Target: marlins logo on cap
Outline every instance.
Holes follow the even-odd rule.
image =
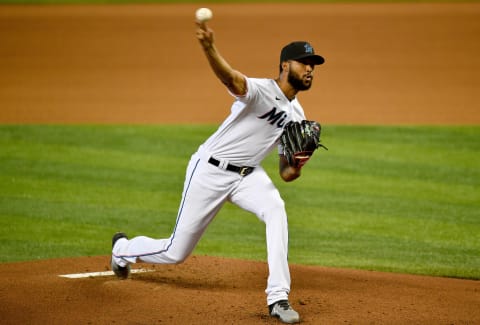
[[[325,61],[323,57],[315,54],[314,50],[310,43],[303,41],[296,41],[287,45],[282,49],[280,57],[280,63],[290,60],[298,60],[307,58],[311,58],[316,66],[324,63]]]

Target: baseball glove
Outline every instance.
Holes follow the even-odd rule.
[[[285,156],[290,166],[301,168],[310,158],[318,147],[322,147],[327,150],[328,150],[324,145],[320,144],[321,125],[318,122],[306,120],[302,120],[301,122],[289,122],[285,125],[284,130],[280,138],[280,142],[283,147]]]

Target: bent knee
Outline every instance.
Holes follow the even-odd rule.
[[[285,219],[287,218],[285,207],[283,200],[279,201],[278,201],[276,205],[269,205],[265,207],[260,212],[257,216],[262,220],[265,222],[272,220]]]
[[[182,264],[188,257],[188,255],[184,256],[177,257],[176,260],[175,258],[173,264]]]
[[[184,252],[179,253],[177,252],[170,252],[164,256],[166,257],[164,258],[168,259],[170,264],[180,264],[182,263],[188,258],[189,254],[190,253]]]

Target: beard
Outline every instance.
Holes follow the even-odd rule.
[[[299,91],[302,91],[307,90],[311,87],[313,79],[313,76],[311,80],[305,80],[305,81],[296,74],[294,74],[291,69],[288,74],[288,81],[291,85],[294,88]]]

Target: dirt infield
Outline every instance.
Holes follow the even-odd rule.
[[[184,264],[155,266],[152,273],[132,274],[130,279],[123,281],[110,276],[79,279],[62,278],[57,275],[85,272],[105,271],[108,267],[108,256],[60,260],[50,260],[24,263],[0,264],[0,312],[2,316],[2,324],[276,324],[280,322],[269,317],[266,309],[264,292],[267,273],[266,263],[201,256],[192,256]],[[300,313],[305,324],[480,324],[480,281],[474,281],[316,267],[293,265],[291,302]],[[148,268],[152,266],[138,265]]]
[[[299,96],[309,116],[326,124],[411,124],[480,124],[480,86],[480,3],[475,4],[328,5],[212,5],[215,17],[212,23],[220,49],[234,67],[252,77],[277,77],[279,50],[284,44],[297,39],[308,39],[326,59],[326,64],[318,69],[312,90]],[[76,123],[80,122],[99,123],[218,123],[226,115],[231,98],[210,70],[195,38],[193,18],[194,5],[130,6],[0,7],[0,123]]]
[[[279,47],[293,39],[308,39],[326,59],[326,64],[318,69],[312,91],[299,95],[309,117],[327,124],[480,124],[480,86],[480,4],[352,5],[219,5],[211,5],[215,16],[211,26],[216,30],[219,47],[233,66],[250,76],[274,77],[277,73]],[[210,71],[195,39],[191,5],[123,6],[0,6],[0,123],[219,123],[227,113],[231,99]],[[264,291],[267,274],[266,263],[194,255],[182,265],[140,267],[153,268],[154,272],[132,275],[130,280],[120,281],[111,276],[80,279],[59,278],[60,274],[101,271],[108,270],[108,256],[0,264],[0,313],[3,324],[276,324],[267,314]],[[292,265],[292,302],[306,324],[480,324],[480,281],[475,281]]]

